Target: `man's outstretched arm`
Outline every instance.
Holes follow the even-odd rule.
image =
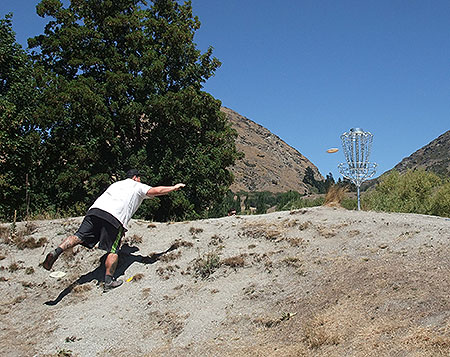
[[[186,185],[182,183],[179,183],[173,186],[159,186],[153,187],[149,189],[146,195],[150,197],[165,195],[173,191],[176,191],[180,189]]]

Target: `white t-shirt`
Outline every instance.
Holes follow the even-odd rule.
[[[144,199],[150,198],[146,195],[151,186],[130,179],[126,179],[121,181],[116,182],[109,186],[107,190],[99,197],[90,208],[97,208],[109,213],[119,220],[126,229],[129,222],[133,215],[139,207]]]

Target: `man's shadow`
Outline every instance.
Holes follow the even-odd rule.
[[[135,255],[131,254],[140,250],[136,247],[124,244],[120,249],[118,253],[119,257],[118,265],[114,274],[114,277],[119,277],[125,274],[125,272],[132,264],[136,262],[144,264],[152,264],[159,260],[161,256],[170,252],[178,247],[176,244],[172,244],[166,251],[159,253],[155,253],[149,256]],[[75,288],[76,286],[85,284],[96,280],[98,285],[104,281],[105,271],[105,261],[108,253],[105,253],[100,259],[100,263],[98,267],[92,271],[86,274],[81,276],[62,291],[55,300],[49,300],[43,304],[52,306],[57,304]]]

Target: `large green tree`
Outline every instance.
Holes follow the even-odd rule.
[[[36,63],[36,77],[43,96],[38,113],[45,135],[46,162],[46,189],[55,200],[56,207],[63,210],[74,209],[79,213],[110,183],[121,176],[129,167],[139,167],[146,175],[145,181],[152,185],[162,185],[182,181],[187,184],[186,189],[159,200],[152,200],[144,211],[146,218],[163,219],[200,216],[226,193],[233,177],[227,169],[237,157],[234,140],[236,135],[220,110],[220,102],[202,90],[203,83],[214,74],[220,63],[212,54],[212,48],[201,54],[192,39],[200,26],[198,18],[193,16],[190,1],[181,4],[172,0],[156,0],[150,3],[142,0],[72,0],[66,8],[60,0],[42,0],[37,6],[37,15],[51,18],[43,34],[28,41]]]
[[[32,73],[32,63],[27,54],[16,41],[12,26],[12,15],[8,14],[4,19],[0,19],[0,218],[11,219],[15,209],[21,217],[27,212],[29,207],[32,185],[38,175],[37,171],[40,155],[41,140],[39,131],[35,123],[35,109],[37,95]]]

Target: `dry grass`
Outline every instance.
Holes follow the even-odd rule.
[[[324,206],[333,207],[341,207],[341,204],[345,197],[347,192],[348,192],[348,188],[337,185],[332,185],[328,190],[325,197]]]
[[[200,277],[203,279],[207,278],[212,274],[219,268],[221,264],[220,259],[217,253],[213,252],[210,252],[198,258],[194,262],[194,269],[195,275]]]
[[[175,338],[179,336],[182,332],[184,328],[185,323],[184,321],[186,317],[181,316],[173,312],[169,311],[163,314],[159,312],[153,312],[152,315],[153,315],[158,327],[162,329],[165,334],[170,338]]]
[[[84,284],[80,285],[75,285],[72,290],[72,292],[79,295],[84,293],[85,292],[92,290],[92,286],[89,284]]]
[[[296,268],[300,268],[303,264],[301,260],[299,258],[295,257],[285,257],[282,262],[286,265],[292,267]]]
[[[336,330],[332,328],[328,321],[323,318],[319,317],[313,319],[306,324],[303,329],[303,340],[309,348],[314,350],[326,345],[338,345],[340,340]]]
[[[43,237],[42,237],[38,240],[32,237],[31,237],[27,239],[21,238],[23,239],[18,238],[14,240],[15,245],[20,249],[22,250],[27,248],[28,249],[33,249],[38,248],[43,246],[48,242],[47,238]]]
[[[270,241],[274,241],[283,239],[283,232],[284,230],[274,225],[266,224],[250,224],[244,227],[243,226],[243,231],[238,234],[246,237],[258,239],[266,239]]]
[[[208,245],[213,246],[217,246],[222,243],[223,243],[223,239],[218,235],[213,235],[211,238],[210,243],[209,241]]]
[[[328,239],[333,237],[336,236],[337,233],[335,229],[325,226],[321,226],[323,227],[317,227],[317,230],[320,235]]]
[[[177,249],[181,247],[185,247],[189,248],[193,246],[193,244],[194,243],[181,240],[176,240],[171,246],[170,248],[173,249]]]
[[[246,254],[240,254],[242,255],[226,258],[221,261],[221,264],[234,268],[243,267],[245,264],[245,257],[248,255]]]
[[[9,228],[4,226],[0,226],[0,239],[3,241],[7,240],[10,234],[10,230]]]
[[[168,265],[164,267],[160,267],[157,269],[156,270],[157,273],[162,279],[167,280],[174,274],[176,270],[180,269],[180,267],[179,266],[175,264],[176,265]]]
[[[134,275],[131,280],[132,282],[136,282],[144,278],[144,274],[140,273],[138,273]]]
[[[307,221],[302,223],[300,223],[298,228],[302,231],[308,229],[311,225],[312,227],[312,223],[311,221]]]
[[[173,252],[166,254],[162,255],[159,259],[160,261],[165,262],[167,263],[175,260],[181,257],[182,252]]]
[[[300,247],[304,245],[305,243],[305,242],[303,238],[290,238],[287,240],[289,244],[293,247]]]
[[[134,245],[139,244],[143,242],[143,237],[136,234],[134,234],[134,235],[128,238],[125,242],[129,242],[130,245]]]
[[[26,249],[33,249],[38,248],[44,246],[48,241],[46,237],[42,237],[37,240],[33,237],[27,237],[36,231],[37,225],[32,222],[29,222],[24,225],[22,229],[17,230],[15,226],[11,228],[3,227],[5,226],[0,227],[0,238],[4,243],[15,246],[21,250]]]
[[[10,264],[8,268],[8,271],[12,273],[15,272],[21,268],[20,265],[15,262],[14,262]]]
[[[200,228],[191,227],[189,230],[190,233],[194,236],[203,232],[203,230],[204,229]]]

